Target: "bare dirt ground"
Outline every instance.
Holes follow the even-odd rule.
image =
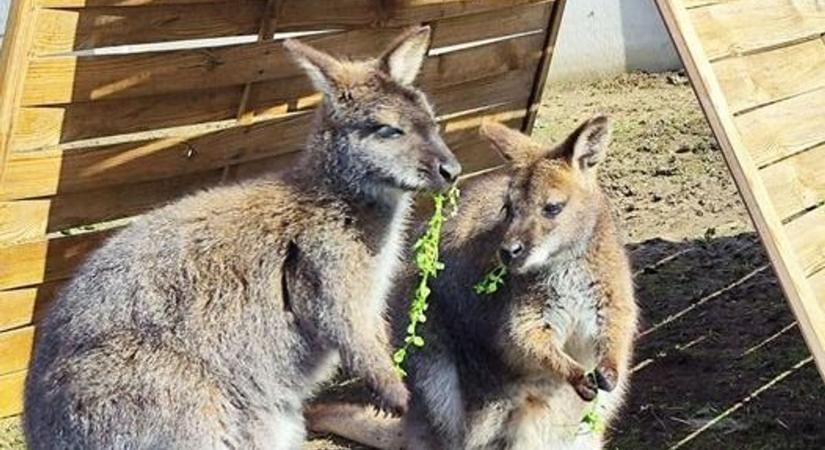
[[[630,397],[621,417],[610,430],[612,449],[708,449],[825,449],[825,390],[784,299],[719,152],[685,78],[675,74],[649,75],[633,74],[606,81],[576,86],[550,86],[545,94],[534,136],[549,142],[561,139],[581,121],[596,113],[607,113],[614,121],[614,144],[601,174],[626,231],[629,250],[636,270],[635,281],[643,315]],[[17,420],[0,421],[0,449],[23,449]],[[356,449],[343,441],[314,437],[306,449]],[[359,397],[360,391],[347,381],[332,388],[324,397]]]

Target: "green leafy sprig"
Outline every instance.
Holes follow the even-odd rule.
[[[592,433],[600,434],[604,432],[606,427],[605,422],[598,412],[598,395],[592,402],[580,421],[581,426],[586,430]]]
[[[419,283],[415,289],[409,312],[409,322],[404,343],[392,356],[395,368],[401,376],[406,376],[406,371],[402,368],[411,347],[424,347],[424,338],[418,334],[418,325],[426,322],[427,300],[431,292],[428,283],[430,279],[436,277],[445,266],[439,259],[439,249],[442,226],[447,217],[454,217],[458,211],[458,199],[461,191],[454,185],[446,194],[437,194],[433,196],[434,210],[426,231],[414,244],[415,262],[419,272]]]
[[[507,268],[501,261],[497,261],[495,267],[485,275],[483,279],[473,286],[474,292],[479,295],[489,295],[497,291],[505,282],[505,277],[508,273]]]

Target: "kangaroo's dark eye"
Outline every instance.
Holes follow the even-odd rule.
[[[404,135],[404,131],[398,128],[388,125],[381,125],[374,131],[374,135],[382,139],[396,139]]]
[[[502,210],[505,214],[505,217],[512,217],[513,213],[512,202],[508,199],[506,199],[503,204],[502,206]]]
[[[542,212],[545,217],[550,218],[554,218],[561,213],[566,203],[560,202],[562,203],[549,203],[544,206]]]

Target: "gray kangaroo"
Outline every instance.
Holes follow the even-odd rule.
[[[402,419],[375,416],[372,408],[345,404],[320,404],[308,410],[310,430],[334,433],[381,449],[564,450],[599,449],[603,444],[603,430],[580,423],[592,407],[606,424],[615,416],[626,389],[638,312],[634,297],[629,264],[605,194],[598,185],[595,172],[606,152],[609,140],[608,119],[599,116],[584,123],[558,146],[545,148],[522,134],[495,123],[486,123],[481,130],[508,162],[509,169],[475,181],[463,192],[460,216],[444,225],[443,252],[446,268],[433,283],[433,297],[422,332],[427,346],[410,356],[407,381],[413,395],[409,413]],[[472,288],[494,265],[496,257],[508,265],[510,273],[503,286],[491,295],[478,295]],[[400,283],[394,298],[407,301],[412,276]],[[408,320],[400,315],[392,322],[397,335],[402,336]]]
[[[42,323],[25,393],[25,433],[30,449],[296,449],[305,438],[302,405],[318,383],[330,377],[339,357],[344,370],[364,378],[384,410],[400,415],[407,409],[408,391],[393,369],[384,314],[388,290],[398,265],[413,191],[441,190],[453,183],[462,168],[440,137],[434,114],[424,95],[412,85],[429,48],[430,30],[425,27],[408,30],[379,58],[361,61],[341,61],[292,39],[283,43],[324,95],[301,162],[293,169],[252,182],[218,188],[192,195],[141,217],[110,240],[84,263]]]

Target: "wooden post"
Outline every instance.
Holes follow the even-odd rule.
[[[32,0],[13,0],[10,6],[8,24],[0,58],[0,114],[0,186],[2,186],[7,158],[11,151],[10,146],[15,113],[18,109],[22,84],[24,81],[28,63],[28,55],[34,31],[35,8]]]
[[[550,15],[546,33],[546,38],[543,51],[543,54],[538,67],[529,102],[527,116],[523,127],[523,131],[528,134],[532,133],[536,118],[541,105],[541,101],[558,36],[561,22],[565,7],[566,0],[557,0]]]

